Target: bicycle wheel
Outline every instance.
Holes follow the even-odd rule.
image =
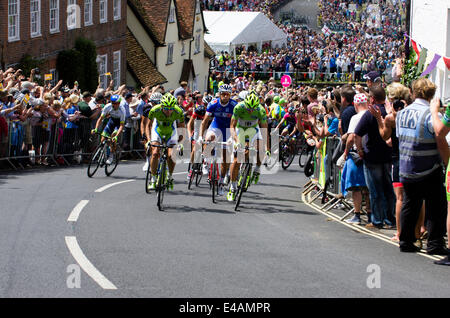
[[[294,154],[289,151],[289,149],[286,149],[284,155],[282,157],[282,168],[285,170],[290,166],[294,158]]]
[[[94,174],[95,174],[99,167],[101,162],[104,158],[103,144],[99,144],[93,153],[89,162],[87,173],[88,177],[92,178]]]
[[[217,188],[217,174],[216,165],[218,164],[212,164],[211,167],[211,180],[212,188],[211,186],[212,194],[212,202],[215,203],[215,199]]]
[[[145,184],[145,190],[147,194],[150,194],[151,193],[149,185],[149,183],[151,180],[151,168],[149,163],[147,170]]]
[[[299,158],[299,165],[301,168],[305,167],[307,161],[308,153],[307,146],[303,146],[300,151]]]
[[[192,168],[191,171],[191,175],[189,179],[188,186],[188,190],[191,190],[191,186],[195,177],[196,177],[196,164],[194,164],[190,167]]]
[[[304,169],[304,173],[306,177],[309,177],[313,175],[314,173],[314,164],[313,160],[314,152],[312,151],[310,151],[308,155]]]
[[[115,171],[120,160],[120,156],[121,152],[118,145],[115,147],[117,147],[115,152],[113,161],[111,165],[106,164],[105,167],[105,173],[108,177],[109,176]]]
[[[159,211],[163,211],[163,204],[164,194],[166,183],[166,162],[163,158],[160,163],[159,166],[158,177],[157,186],[158,196],[158,200],[157,204]]]
[[[236,212],[238,208],[241,200],[242,194],[245,190],[246,192],[247,180],[249,175],[250,169],[250,164],[245,163],[244,165],[245,165],[243,169],[243,174],[242,172],[240,179],[239,177],[238,192],[236,195],[237,197],[236,199],[235,210]]]
[[[202,177],[203,176],[201,164],[198,164],[197,166],[196,175],[196,179],[195,183],[196,187],[199,187]]]

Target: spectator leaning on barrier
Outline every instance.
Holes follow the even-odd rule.
[[[355,97],[356,93],[351,85],[344,85],[340,91],[341,97],[340,121],[339,130],[342,136],[347,133],[351,118],[356,115],[356,111],[353,105],[354,95]]]
[[[444,183],[444,179],[441,154],[448,154],[448,144],[443,134],[435,134],[430,109],[430,103],[436,91],[436,87],[429,79],[421,78],[412,83],[414,102],[397,114],[396,123],[397,135],[399,139],[400,159],[400,179],[404,187],[404,202],[402,207],[401,216],[400,250],[404,252],[415,252],[420,249],[414,245],[415,239],[415,229],[423,201],[425,201],[428,236],[427,249],[427,254],[444,255],[449,255],[444,246],[444,237],[446,230],[445,226],[447,211]]]
[[[356,138],[355,142],[359,153],[364,159],[364,170],[366,182],[369,190],[370,200],[372,203],[372,221],[366,226],[369,227],[383,228],[384,224],[389,227],[395,226],[395,203],[396,199],[392,184],[392,177],[391,173],[392,167],[392,150],[381,137],[379,132],[377,120],[370,112],[366,112],[355,129]],[[383,117],[387,115],[384,104],[386,99],[386,93],[384,89],[381,85],[373,85],[369,91],[370,105],[376,105],[380,110]]]
[[[355,142],[355,131],[357,126],[368,109],[368,100],[366,95],[361,93],[354,96],[354,106],[357,112],[357,114],[351,117],[351,118],[346,138],[345,137],[346,143],[344,154],[345,163],[342,174],[341,186],[341,190],[344,196],[346,195],[347,191],[352,191],[352,196],[355,210],[354,217],[346,222],[348,223],[355,224],[361,224],[361,216],[360,218],[362,203],[362,189],[367,187],[364,174],[362,159],[356,151]],[[370,223],[370,213],[367,217]]]

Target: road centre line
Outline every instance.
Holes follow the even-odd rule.
[[[69,222],[77,222],[78,219],[80,214],[83,209],[89,202],[89,200],[81,200],[74,208],[70,214],[67,220]]]
[[[116,290],[118,288],[113,284],[102,274],[98,271],[95,267],[87,258],[84,254],[79,245],[75,236],[66,236],[65,238],[66,244],[70,252],[76,261],[85,272],[99,285],[104,289],[112,290]]]

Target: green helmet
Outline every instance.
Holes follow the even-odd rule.
[[[174,110],[178,103],[177,99],[171,94],[170,93],[166,93],[161,99],[160,101],[160,105],[166,110]]]
[[[280,102],[280,98],[278,95],[273,98],[273,102],[277,104]]]
[[[255,94],[250,94],[250,92],[244,101],[245,106],[250,109],[255,109],[260,105],[260,101],[258,96]]]
[[[280,105],[283,105],[287,103],[287,101],[283,98],[281,98],[279,102]]]

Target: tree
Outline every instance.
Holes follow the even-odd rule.
[[[78,38],[75,43],[75,48],[70,50],[61,51],[58,56],[57,63],[57,69],[59,73],[59,77],[63,80],[63,84],[73,85],[74,81],[78,81],[80,90],[93,92],[96,90],[98,83],[98,73],[96,59],[97,56],[95,43],[85,38]]]

